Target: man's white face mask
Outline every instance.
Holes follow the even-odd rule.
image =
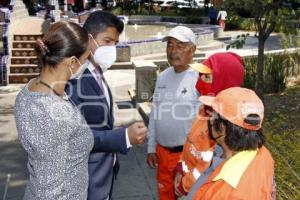
[[[116,60],[117,54],[116,46],[115,45],[109,46],[99,46],[98,44],[93,37],[92,37],[97,47],[97,48],[93,55],[93,58],[96,64],[97,64],[101,67],[102,71],[102,72],[106,72],[112,65]]]

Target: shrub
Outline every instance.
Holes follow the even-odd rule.
[[[231,16],[229,16],[226,21],[226,30],[236,30],[240,29],[241,19],[239,16],[235,15]]]
[[[185,23],[190,24],[201,24],[202,22],[202,20],[197,16],[188,16],[187,18],[186,16]]]
[[[264,92],[269,93],[275,93],[280,92],[284,90],[286,86],[286,77],[290,75],[293,70],[290,69],[295,66],[294,60],[297,55],[293,54],[282,53],[284,54],[269,55],[265,54],[264,67]],[[244,58],[245,65],[245,69],[246,73],[245,75],[244,86],[248,88],[255,89],[256,87],[256,77],[257,57]]]
[[[231,15],[233,16],[229,16],[226,22],[226,30],[250,30],[255,31],[255,25],[253,19],[254,18],[243,18],[237,15]]]
[[[241,18],[240,29],[245,30],[250,30],[255,31],[255,27],[254,20],[253,18]]]

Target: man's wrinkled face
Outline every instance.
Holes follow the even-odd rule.
[[[192,62],[194,53],[196,49],[195,45],[194,45],[191,43],[186,42],[182,42],[174,38],[170,37],[169,36],[167,43],[167,56],[169,64],[175,67],[184,67],[191,63]]]

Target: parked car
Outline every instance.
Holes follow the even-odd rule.
[[[205,3],[205,1],[203,0],[170,0],[153,0],[153,2],[155,2],[159,4],[161,8],[175,8],[173,7],[182,8],[200,8],[204,7]],[[211,4],[208,4],[208,6],[211,6]]]
[[[164,1],[161,5],[160,3],[160,7],[165,8],[171,8],[175,7],[182,8],[191,8],[192,6],[192,2],[190,2],[186,0],[164,0]]]
[[[100,4],[102,7],[107,8],[112,8],[116,6],[116,1],[114,0],[88,0],[88,5],[89,3],[90,7],[96,7],[96,4]]]

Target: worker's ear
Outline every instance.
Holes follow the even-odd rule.
[[[221,135],[225,135],[226,131],[226,127],[224,123],[221,123],[220,126],[220,131],[217,132]]]
[[[194,54],[196,50],[196,45],[192,45],[191,48],[191,50]]]

